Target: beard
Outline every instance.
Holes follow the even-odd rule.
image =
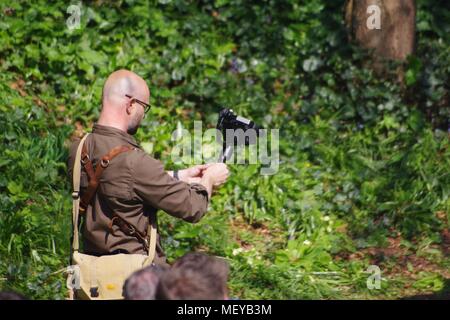
[[[128,125],[127,132],[128,134],[133,135],[137,132],[138,129],[143,118],[143,115],[139,114],[135,114]]]

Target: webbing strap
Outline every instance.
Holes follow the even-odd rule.
[[[149,217],[149,224],[147,232],[147,236],[149,236],[150,237],[149,242],[148,254],[148,258],[145,263],[147,265],[151,265],[149,264],[153,263],[156,252],[156,238],[157,234],[156,221],[156,214],[153,214],[153,217]]]
[[[73,194],[72,192],[73,206],[72,216],[73,222],[73,233],[72,248],[73,252],[72,253],[79,250],[79,238],[78,223],[80,200],[80,190],[81,168],[81,154],[82,148],[86,139],[90,135],[87,133],[81,140],[78,146],[76,155],[74,163],[73,174]]]

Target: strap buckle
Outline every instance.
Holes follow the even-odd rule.
[[[90,160],[90,158],[88,154],[84,154],[83,156],[82,154],[81,163],[83,166]]]
[[[106,168],[109,164],[110,160],[106,159],[102,159],[100,163],[103,168]]]
[[[135,229],[132,225],[128,224],[127,226],[129,233],[129,235],[134,235],[136,234],[136,230]]]
[[[79,192],[75,191],[72,193],[72,197],[75,201],[76,200],[79,198]]]

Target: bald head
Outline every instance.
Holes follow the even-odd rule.
[[[102,103],[103,105],[108,104],[118,104],[126,98],[125,95],[129,95],[133,97],[148,103],[150,93],[147,85],[145,81],[140,77],[136,74],[128,70],[122,69],[112,73],[108,78],[105,83],[103,88]]]
[[[137,103],[132,103],[132,99],[125,97],[128,95],[132,97],[148,103],[150,95],[149,89],[145,81],[136,74],[128,70],[122,69],[112,73],[107,79],[104,85],[102,95],[102,109],[99,121],[99,124],[107,125],[118,128],[132,134],[136,132],[144,115],[144,108]]]

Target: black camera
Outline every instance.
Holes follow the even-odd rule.
[[[261,128],[252,121],[246,118],[236,115],[233,110],[224,108],[220,111],[216,128],[222,133],[223,143],[223,152],[218,162],[225,162],[231,155],[234,146],[239,145],[248,145],[256,143],[256,139],[259,135],[259,131]],[[254,135],[248,134],[250,129]],[[243,138],[244,139],[239,139],[241,133]],[[230,140],[230,133],[232,133],[232,136]]]

